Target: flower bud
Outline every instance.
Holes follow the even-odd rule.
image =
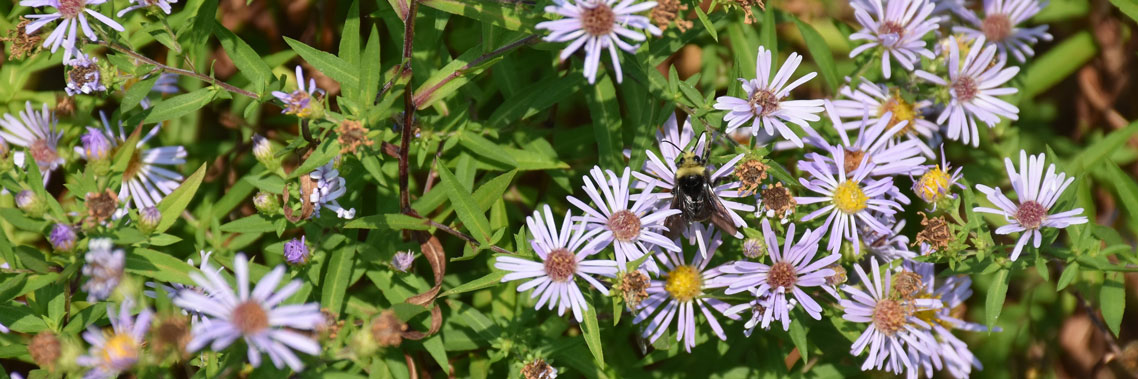
[[[90,162],[96,162],[105,160],[110,157],[112,147],[110,142],[100,131],[90,128],[88,133],[83,134],[80,138],[86,158]]]
[[[743,252],[744,256],[750,259],[761,259],[766,253],[768,248],[764,240],[760,238],[749,238],[743,242]]]
[[[285,243],[284,248],[284,257],[287,263],[291,265],[303,265],[309,262],[310,256],[310,252],[306,242],[306,237],[302,235],[301,239],[293,239]]]
[[[67,252],[72,251],[78,238],[74,228],[66,224],[55,224],[49,235],[49,241],[55,250],[62,252]]]
[[[32,217],[40,217],[43,212],[43,203],[33,191],[29,190],[23,190],[16,194],[14,201],[17,207]]]
[[[154,231],[157,227],[161,220],[161,213],[154,207],[146,207],[139,211],[139,228],[143,233],[148,234]]]
[[[276,170],[280,163],[275,157],[275,152],[269,140],[258,134],[254,134],[252,138],[253,144],[253,153],[257,160],[263,164],[270,170]]]
[[[392,259],[391,263],[394,269],[401,272],[407,272],[410,268],[415,258],[414,254],[409,251],[402,251],[396,253]]]
[[[253,203],[256,209],[263,214],[268,215],[276,215],[280,209],[280,204],[276,196],[272,194],[263,191],[259,191],[253,198]]]

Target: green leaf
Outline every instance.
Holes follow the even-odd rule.
[[[695,6],[694,9],[696,13],[698,18],[705,29],[707,31],[710,33],[714,41],[718,42],[718,38],[717,31],[713,23],[709,20],[708,15],[704,12],[700,6]]]
[[[350,88],[357,88],[360,82],[358,73],[359,71],[358,67],[353,67],[341,58],[326,52],[311,47],[303,43],[286,36],[284,39],[288,45],[310,64],[322,73],[335,80],[345,87]]]
[[[423,345],[424,347],[444,372],[450,372],[450,367],[441,335],[436,335],[424,340]]]
[[[163,252],[144,248],[137,248],[127,254],[126,265],[126,271],[166,282],[175,282],[190,285],[195,285],[188,274],[196,269],[186,262]]]
[[[776,12],[773,8],[769,10],[763,11],[763,18],[760,25],[761,29],[760,34],[760,44],[772,52],[773,57],[772,62],[778,62],[778,43],[776,27],[777,27],[776,16]],[[773,68],[770,70],[772,77],[776,71]]]
[[[330,258],[326,265],[327,271],[321,284],[321,305],[327,308],[335,314],[340,314],[341,310],[348,287],[352,278],[352,270],[355,262],[356,247],[350,245],[346,247],[335,249],[329,252]]]
[[[448,64],[432,74],[425,82],[415,89],[413,100],[418,109],[424,109],[454,93],[478,74],[503,59],[502,54],[488,59],[482,57],[482,45],[476,45],[468,50],[458,57],[451,60]]]
[[[360,27],[359,0],[352,0],[345,19],[342,29],[338,53],[341,58],[352,67],[360,67]]]
[[[121,105],[121,112],[125,113],[140,105],[141,101],[147,96],[160,76],[156,75],[148,79],[143,80],[133,84],[126,92],[123,97]]]
[[[228,56],[237,68],[239,73],[247,78],[253,84],[254,92],[263,93],[273,77],[271,69],[251,46],[219,23],[214,23],[214,32]]]
[[[510,30],[532,32],[532,25],[536,25],[539,20],[527,16],[528,8],[510,5],[511,3],[503,2],[476,0],[421,0],[419,3],[445,12],[471,18]],[[532,11],[533,15],[541,12]]]
[[[616,91],[612,81],[612,76],[604,75],[597,81],[596,85],[592,86],[593,92],[592,96],[586,96],[589,110],[592,117],[592,127],[597,145],[600,167],[623,167],[621,120],[619,104],[616,97]]]
[[[810,25],[798,19],[797,17],[791,16],[806,43],[808,49],[814,62],[819,68],[821,75],[827,84],[831,91],[836,91],[840,83],[840,79],[834,59],[829,46],[820,34]]]
[[[166,231],[181,215],[195,194],[204,177],[207,165],[203,163],[193,174],[186,178],[180,186],[164,198],[157,206],[161,216],[161,220],[155,230],[156,233],[161,233]]]
[[[515,167],[519,164],[507,154],[502,154],[502,150],[498,145],[475,133],[469,132],[465,132],[459,135],[459,143],[464,147],[481,157],[512,167]]]
[[[1046,258],[1040,255],[1037,255],[1035,260],[1036,270],[1038,274],[1042,277],[1044,281],[1049,281],[1049,269],[1047,265],[1047,261]]]
[[[1112,132],[1100,140],[1095,142],[1086,148],[1071,161],[1068,168],[1070,172],[1083,172],[1098,165],[1104,159],[1119,149],[1134,134],[1138,131],[1138,121],[1135,121],[1126,127]]]
[[[254,214],[249,216],[221,225],[220,230],[229,233],[262,233],[274,231],[275,227],[271,221],[259,214]]]
[[[1109,1],[1125,14],[1133,20],[1138,21],[1138,0],[1111,0]]]
[[[373,26],[371,33],[362,54],[362,67],[361,86],[362,96],[360,100],[361,104],[373,104],[380,89],[381,75],[383,71],[381,67],[380,40],[377,27]]]
[[[512,170],[487,181],[478,187],[474,192],[473,196],[480,209],[484,211],[489,210],[492,205],[497,201],[502,199],[505,193],[517,172],[517,170]]]
[[[605,365],[603,353],[603,349],[596,312],[596,306],[589,303],[584,316],[584,322],[582,326],[584,338],[589,349],[593,355],[596,363],[603,369]]]
[[[11,224],[17,228],[22,230],[40,233],[46,225],[46,221],[35,220],[27,217],[22,210],[15,208],[0,208],[0,217],[6,222]]]
[[[1058,280],[1056,291],[1061,291],[1069,285],[1077,277],[1080,268],[1078,262],[1072,262],[1065,268]]]
[[[302,175],[307,175],[319,167],[328,163],[338,155],[340,151],[340,146],[336,139],[330,138],[321,143],[303,163],[289,174],[289,179],[294,179]]]
[[[451,295],[455,295],[492,287],[498,284],[500,281],[508,272],[499,270],[495,270],[487,275],[475,280],[469,281],[448,290],[444,291],[437,296],[442,297]]]
[[[133,159],[137,144],[141,137],[141,127],[136,127],[126,140],[116,152],[113,158],[112,170],[116,172],[125,172],[129,165]]]
[[[1052,47],[1044,54],[1034,59],[1022,75],[1024,86],[1022,93],[1022,98],[1029,99],[1043,92],[1069,77],[1077,70],[1097,54],[1097,45],[1089,30],[1083,30]]]
[[[1100,304],[1103,320],[1115,336],[1119,336],[1120,330],[1120,326],[1122,321],[1126,303],[1125,282],[1122,274],[1117,272],[1105,274],[1104,281],[1100,290]]]
[[[161,101],[156,104],[149,115],[144,120],[145,123],[156,123],[162,121],[171,120],[197,111],[211,102],[214,97],[215,91],[208,87],[188,93],[172,97]]]
[[[489,118],[488,125],[505,125],[521,119],[533,116],[562,101],[567,97],[579,91],[581,81],[577,77],[567,76],[557,76],[551,75],[523,89],[508,102],[499,106]]]
[[[798,322],[791,322],[789,330],[789,335],[793,343],[801,355],[803,362],[808,362],[808,357],[807,330],[802,324],[801,318]]]
[[[468,191],[464,189],[460,181],[445,166],[440,164],[438,168],[440,183],[450,200],[455,211],[467,230],[484,246],[491,241],[492,233],[489,226],[489,222],[485,215]]]
[[[366,229],[397,230],[428,230],[430,227],[426,220],[407,215],[397,214],[382,214],[369,216],[355,219],[344,225],[344,228],[351,229]]]
[[[989,326],[994,326],[1002,310],[1005,301],[1009,278],[1009,270],[1006,268],[1001,268],[994,276],[990,285],[986,299],[985,312],[986,324]]]

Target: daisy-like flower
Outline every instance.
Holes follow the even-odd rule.
[[[187,152],[183,146],[166,146],[146,149],[142,149],[143,145],[156,136],[162,124],[158,124],[136,143],[135,150],[123,174],[118,198],[126,203],[128,197],[139,210],[155,206],[167,195],[177,189],[184,177],[180,174],[163,166],[172,166],[184,164]],[[112,150],[116,150],[129,139],[129,134],[125,133],[121,119],[118,124],[118,131],[116,135],[104,112],[100,112],[103,128],[87,127],[89,135],[99,135],[111,144]],[[76,146],[74,150],[79,155],[88,160],[96,158],[88,155],[87,149]],[[130,207],[126,204],[125,209]]]
[[[851,2],[857,21],[863,26],[862,30],[849,36],[852,41],[863,40],[867,42],[853,49],[848,57],[852,58],[870,49],[880,46],[883,51],[881,67],[885,79],[891,78],[891,60],[895,60],[907,70],[912,71],[922,55],[932,60],[936,57],[926,46],[924,36],[937,28],[938,17],[930,17],[936,7],[931,0],[861,0]]]
[[[67,84],[65,90],[70,97],[79,94],[90,94],[94,92],[107,90],[101,79],[101,73],[97,64],[97,59],[81,52],[73,59],[65,62],[70,68],[67,74]]]
[[[661,280],[652,280],[647,291],[649,296],[638,305],[634,322],[638,324],[648,320],[641,335],[652,344],[671,328],[672,322],[676,320],[676,341],[681,341],[686,352],[690,352],[695,345],[696,321],[696,311],[697,307],[718,338],[726,341],[726,335],[713,313],[712,309],[730,319],[738,321],[739,315],[725,313],[731,305],[707,295],[707,290],[726,286],[716,278],[720,275],[719,268],[707,269],[708,262],[722,241],[717,232],[707,229],[709,237],[702,242],[701,250],[709,251],[706,260],[701,254],[695,254],[692,263],[687,263],[683,252],[668,251],[658,253],[657,257],[662,261],[667,271],[660,275]]]
[[[496,257],[495,268],[510,272],[502,278],[502,282],[517,280],[527,280],[516,289],[520,293],[534,288],[531,298],[540,298],[534,308],[538,309],[547,304],[550,310],[557,306],[559,316],[564,314],[566,310],[572,310],[575,319],[580,322],[589,305],[576,281],[579,277],[606,296],[610,291],[592,275],[614,277],[618,271],[615,261],[609,260],[588,260],[584,259],[598,251],[585,243],[600,233],[600,229],[586,229],[586,223],[574,223],[570,212],[566,212],[559,232],[550,207],[546,205],[543,209],[545,215],[538,211],[526,219],[527,225],[533,236],[529,243],[542,261],[537,262],[510,256]]]
[[[934,151],[929,147],[938,137],[939,126],[923,116],[924,111],[933,105],[932,101],[926,100],[909,101],[903,98],[899,90],[882,84],[877,84],[866,81],[854,88],[847,86],[840,89],[840,94],[848,99],[833,101],[838,116],[849,120],[843,123],[846,130],[859,129],[866,124],[875,124],[888,113],[891,117],[888,124],[890,128],[906,121],[901,131],[894,135],[894,140],[917,141],[917,145],[925,156],[933,159]]]
[[[914,313],[916,317],[930,324],[935,342],[929,347],[934,354],[921,353],[919,349],[910,346],[908,350],[910,358],[916,367],[908,373],[909,378],[919,376],[919,371],[923,368],[927,377],[934,377],[935,370],[946,369],[954,378],[964,378],[969,377],[973,367],[979,369],[983,368],[980,362],[972,353],[966,344],[951,332],[955,329],[976,332],[988,331],[986,326],[961,320],[952,315],[953,311],[963,304],[972,294],[970,287],[971,279],[964,275],[948,277],[944,280],[941,286],[937,287],[933,263],[907,261],[902,264],[903,271],[917,276],[921,282],[920,289],[913,297],[927,299],[939,299],[942,306]]]
[[[626,167],[620,177],[611,171],[602,172],[600,167],[594,166],[589,175],[583,177],[584,183],[583,189],[596,207],[592,207],[573,196],[567,197],[568,201],[585,214],[579,218],[587,224],[586,228],[592,230],[601,230],[589,243],[586,249],[600,251],[611,244],[614,248],[618,268],[624,269],[627,262],[634,261],[647,254],[656,246],[671,251],[679,251],[681,247],[660,233],[666,230],[664,223],[667,217],[680,213],[680,209],[655,209],[656,196],[640,196],[629,206],[631,200],[630,187],[631,170]],[[645,262],[645,269],[654,273],[658,270],[655,263],[650,259]],[[654,188],[650,185],[642,194],[651,194]]]
[[[535,28],[549,30],[550,34],[542,38],[548,42],[570,42],[560,55],[560,59],[565,60],[583,46],[585,54],[584,74],[591,85],[595,81],[603,50],[607,50],[610,56],[618,83],[622,82],[622,71],[618,56],[617,48],[633,54],[639,48],[639,44],[630,44],[624,40],[645,41],[644,31],[656,36],[662,35],[662,31],[650,22],[647,17],[634,14],[650,10],[658,4],[654,0],[637,3],[633,0],[562,0],[554,0],[554,5],[550,5],[545,8],[545,13],[555,13],[565,18],[538,23]]]
[[[966,57],[961,62],[960,49],[954,37],[950,38],[948,45],[949,55],[947,62],[948,80],[921,70],[915,72],[916,76],[944,87],[952,97],[937,119],[938,124],[948,123],[947,138],[954,140],[961,140],[966,144],[979,145],[978,120],[993,128],[1001,117],[1017,121],[1019,108],[995,96],[1015,94],[1019,90],[1014,87],[999,87],[1013,78],[1019,71],[1019,67],[1005,67],[1006,58],[996,59],[996,45],[985,45],[985,38],[981,36],[970,46]]]
[[[130,312],[133,302],[129,299],[125,299],[121,304],[117,315],[112,305],[107,305],[107,313],[112,326],[111,330],[105,332],[92,325],[83,334],[83,338],[91,345],[87,355],[78,357],[76,361],[79,365],[92,368],[84,375],[84,379],[107,379],[117,377],[119,373],[128,370],[138,362],[153,313],[148,309],[143,309],[136,317],[132,317]]]
[[[121,249],[114,249],[112,240],[108,238],[97,238],[89,241],[89,250],[85,257],[86,263],[82,269],[83,275],[90,278],[83,284],[82,289],[88,293],[87,302],[93,302],[109,298],[120,282],[123,276],[125,263],[125,252]]]
[[[843,318],[848,321],[859,323],[870,323],[866,329],[852,345],[851,354],[857,357],[869,346],[869,355],[860,368],[864,371],[872,369],[883,369],[898,375],[917,366],[909,357],[905,345],[921,353],[931,355],[935,353],[929,345],[932,336],[929,332],[930,326],[915,315],[915,313],[941,308],[941,301],[934,299],[915,298],[907,299],[896,296],[894,289],[892,272],[887,270],[883,282],[878,262],[875,257],[871,257],[872,281],[859,265],[853,265],[866,291],[847,285],[841,288],[849,295],[850,299],[840,299],[840,305],[844,311]]]
[[[1052,40],[1052,36],[1047,33],[1048,25],[1043,25],[1027,28],[1018,26],[1041,11],[1046,4],[1037,0],[983,0],[984,15],[982,19],[969,9],[962,7],[954,10],[965,20],[972,25],[953,26],[953,31],[975,38],[983,37],[997,46],[1002,60],[1006,58],[1009,51],[1014,55],[1018,62],[1022,63],[1035,54],[1031,46],[1041,40],[1048,41]]]
[[[764,310],[761,319],[762,329],[769,329],[770,322],[777,320],[782,322],[784,330],[788,330],[791,322],[789,311],[792,304],[788,297],[792,297],[813,319],[820,320],[822,308],[803,288],[824,286],[827,277],[834,275],[834,270],[827,268],[839,260],[841,254],[833,254],[815,261],[821,233],[816,233],[807,228],[795,243],[795,224],[791,223],[786,232],[783,248],[780,249],[777,237],[770,227],[769,221],[764,219],[762,223],[763,234],[772,265],[754,262],[740,261],[721,267],[720,272],[725,274],[718,279],[729,286],[724,292],[729,295],[750,289],[756,296],[765,299],[761,306]],[[748,303],[731,307],[727,314],[734,314],[751,307]]]
[[[309,178],[314,184],[314,188],[308,199],[314,206],[314,215],[319,215],[321,207],[325,207],[336,213],[337,217],[344,219],[349,219],[354,218],[355,212],[354,208],[345,209],[339,204],[337,199],[346,194],[346,179],[340,176],[338,171],[334,166],[338,158],[318,168],[309,174]]]
[[[321,111],[320,103],[326,92],[324,90],[317,88],[315,78],[309,78],[307,85],[305,83],[302,67],[299,65],[295,67],[296,80],[298,89],[289,93],[278,91],[273,91],[272,95],[282,102],[285,106],[281,113],[295,115],[302,118],[309,117]]]
[[[64,159],[58,154],[58,145],[63,133],[57,126],[58,121],[48,109],[47,104],[43,104],[41,111],[34,111],[30,101],[25,103],[26,109],[20,112],[20,120],[6,113],[0,123],[3,128],[0,132],[0,136],[9,143],[26,148],[26,152],[16,152],[13,157],[16,165],[23,167],[26,155],[30,155],[43,173],[44,184],[48,181],[50,173],[64,163]]]
[[[913,180],[913,192],[924,201],[933,205],[935,211],[938,202],[943,199],[956,197],[951,192],[953,185],[962,189],[965,187],[958,181],[962,178],[961,167],[957,167],[954,172],[951,166],[945,157],[942,144],[941,149],[941,165],[928,165],[923,168],[924,172],[921,176]]]
[[[876,179],[867,178],[876,165],[863,157],[863,161],[851,175],[847,175],[844,152],[837,148],[830,148],[831,159],[825,161],[820,154],[812,154],[809,160],[800,161],[799,168],[809,173],[812,179],[799,178],[799,182],[807,189],[822,196],[796,197],[797,202],[801,204],[828,203],[822,208],[808,214],[801,219],[807,221],[829,213],[821,230],[829,229],[828,249],[832,252],[837,252],[840,248],[843,240],[850,240],[856,253],[860,251],[858,225],[866,225],[880,233],[890,233],[889,229],[869,213],[872,211],[890,216],[903,208],[896,201],[887,199],[886,195],[895,188],[891,177]]]
[[[857,140],[851,143],[837,111],[831,102],[826,101],[825,106],[827,114],[840,138],[840,145],[831,147],[841,149],[845,156],[844,165],[846,174],[853,174],[862,163],[874,164],[868,175],[876,177],[915,173],[922,170],[921,165],[925,160],[920,147],[924,142],[909,140],[894,144],[895,136],[905,128],[909,121],[902,121],[891,125],[892,114],[888,111],[874,123],[862,122],[859,129]],[[812,136],[807,139],[817,147],[828,149],[832,146],[819,136]]]
[[[157,298],[158,294],[157,289],[161,287],[171,300],[176,299],[181,292],[186,291],[191,291],[201,295],[206,295],[205,290],[200,287],[176,283],[163,284],[147,281],[144,286],[151,289],[144,290],[144,295],[150,298]],[[200,261],[200,265],[196,265],[192,258],[187,259],[187,263],[191,266],[197,267],[201,270],[211,269],[219,273],[223,267],[212,268],[206,264],[212,254],[212,251],[199,250]],[[190,316],[191,323],[195,325],[203,322],[208,324],[207,315],[197,308],[191,309],[183,308],[183,314]]]
[[[122,17],[129,12],[138,9],[146,8],[151,6],[160,8],[164,13],[168,15],[172,13],[172,8],[171,4],[177,3],[177,0],[131,0],[132,5],[118,12],[116,16],[121,18]]]
[[[726,132],[730,133],[751,120],[751,133],[758,136],[760,129],[771,135],[777,133],[800,148],[804,146],[801,139],[786,123],[796,124],[812,135],[816,134],[808,123],[820,120],[817,114],[822,111],[823,100],[785,100],[791,91],[816,76],[816,72],[811,72],[788,84],[787,83],[804,58],[796,53],[792,53],[772,78],[772,52],[761,45],[758,50],[755,79],[749,80],[738,78],[748,98],[742,99],[729,96],[718,97],[713,108],[728,111],[723,118],[727,123]]]
[[[205,294],[192,291],[180,291],[173,303],[188,311],[199,311],[206,315],[208,322],[195,324],[192,329],[193,338],[186,347],[188,352],[198,351],[208,344],[213,351],[221,350],[232,344],[238,337],[243,338],[247,346],[247,358],[254,367],[258,367],[262,359],[262,352],[267,353],[276,368],[283,368],[285,364],[295,371],[303,370],[303,365],[293,350],[312,355],[320,354],[320,344],[296,330],[314,330],[326,321],[317,303],[280,305],[301,288],[301,280],[293,280],[278,291],[274,291],[285,275],[285,265],[279,265],[259,280],[250,293],[248,261],[244,254],[238,253],[233,264],[238,290],[236,294],[225,279],[207,263],[203,262],[204,269],[190,273],[190,277],[204,290]]]
[[[1065,189],[1074,181],[1074,177],[1067,177],[1065,173],[1056,173],[1055,165],[1051,164],[1044,175],[1045,156],[1043,153],[1029,157],[1025,151],[1021,149],[1018,172],[1010,158],[1005,158],[1005,165],[1011,183],[1018,198],[1018,203],[1012,201],[998,188],[994,188],[981,184],[976,185],[977,190],[984,194],[997,208],[975,207],[973,211],[1002,215],[1010,223],[995,229],[997,234],[1004,235],[1016,232],[1022,232],[1009,259],[1016,260],[1029,240],[1033,240],[1033,247],[1038,248],[1042,241],[1041,227],[1062,228],[1088,222],[1081,207],[1051,215],[1051,210]]]
[[[664,158],[660,159],[653,151],[646,151],[648,160],[645,164],[645,170],[649,175],[638,172],[632,173],[637,179],[662,191],[654,194],[662,207],[668,207],[673,197],[677,167],[676,160],[683,152],[677,148],[690,150],[701,158],[709,147],[702,135],[691,147],[693,131],[689,119],[685,121],[681,132],[674,132],[678,124],[674,113],[664,125],[665,133],[659,141],[659,147]],[[743,158],[744,154],[739,154],[717,169],[709,164],[711,182],[714,186],[714,192],[728,212],[736,228],[742,228],[747,224],[737,212],[752,212],[756,209],[750,205],[735,201],[725,200],[747,197],[738,190],[741,184],[739,181],[731,181],[723,184],[715,185],[723,179],[731,176],[737,162]],[[738,231],[734,237],[742,239],[742,234]]]
[[[61,20],[53,32],[44,40],[43,47],[50,47],[53,54],[60,46],[64,46],[64,62],[69,61],[72,55],[78,47],[77,42],[77,31],[81,30],[84,36],[91,41],[97,41],[98,37],[86,18],[87,14],[114,30],[121,32],[125,31],[124,27],[112,19],[88,7],[105,3],[108,0],[22,0],[19,5],[30,7],[52,7],[56,9],[56,13],[25,15],[26,18],[33,20],[25,29],[25,33],[32,34],[52,21]]]

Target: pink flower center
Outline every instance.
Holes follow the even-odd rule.
[[[794,266],[786,262],[777,262],[772,265],[768,273],[767,280],[770,286],[775,289],[781,287],[788,290],[796,284],[798,278]]]
[[[59,158],[58,154],[54,148],[44,139],[36,139],[29,148],[29,151],[35,161],[41,166],[49,166]]]
[[[901,25],[895,22],[891,21],[886,21],[881,24],[878,30],[878,34],[882,35],[889,34],[896,34],[898,38],[904,37],[905,28]]]
[[[231,322],[236,329],[246,336],[255,334],[269,327],[268,315],[262,306],[255,301],[251,300],[247,300],[233,309],[231,317]]]
[[[86,4],[86,0],[59,0],[59,5],[58,9],[63,18],[69,19],[77,17],[83,10]]]
[[[550,252],[545,260],[544,267],[546,274],[555,282],[565,282],[571,280],[576,271],[577,263],[574,254],[565,249],[561,248]]]
[[[881,299],[875,306],[873,312],[873,321],[875,328],[887,336],[891,336],[903,329],[908,316],[912,313],[910,307],[906,304],[896,300],[890,299]]]
[[[633,240],[640,235],[641,227],[641,219],[633,213],[627,210],[621,210],[612,214],[607,221],[607,226],[613,234],[615,239],[622,242],[628,242]]]
[[[777,96],[772,91],[764,89],[756,89],[751,95],[748,101],[753,113],[758,117],[765,117],[778,110],[779,106],[779,101]]]
[[[607,4],[599,3],[592,7],[583,7],[580,18],[582,29],[588,34],[592,36],[601,36],[610,34],[613,29],[615,19],[615,15],[611,8]]]
[[[1022,226],[1027,229],[1038,229],[1041,225],[1047,215],[1047,209],[1039,203],[1035,201],[1027,201],[1019,206],[1015,214],[1015,217],[1020,224]]]
[[[979,91],[976,81],[971,77],[967,76],[963,76],[957,80],[952,84],[952,88],[959,102],[966,102],[975,98]]]
[[[1009,18],[1003,14],[991,14],[982,21],[981,30],[988,40],[995,42],[1001,42],[1011,34],[1013,26]]]

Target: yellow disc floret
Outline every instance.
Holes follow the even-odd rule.
[[[877,117],[882,117],[886,112],[891,112],[891,118],[888,125],[891,128],[903,120],[908,122],[902,129],[901,133],[911,133],[915,131],[913,123],[916,116],[915,107],[910,103],[906,101],[900,96],[899,91],[894,90],[893,96],[891,96],[878,107],[878,112]]]
[[[863,190],[859,187],[858,183],[850,180],[846,180],[839,184],[833,193],[833,204],[842,212],[848,214],[854,214],[866,208],[868,199]]]
[[[689,301],[702,293],[702,278],[698,269],[690,265],[682,265],[677,267],[667,274],[665,289],[674,299],[683,302]]]
[[[939,201],[948,190],[951,179],[949,175],[939,166],[929,170],[921,176],[915,189],[918,195],[924,200],[931,203]]]
[[[111,336],[106,341],[103,347],[102,356],[104,365],[119,370],[124,366],[128,367],[137,361],[140,348],[139,344],[132,336],[127,333],[117,333]]]

